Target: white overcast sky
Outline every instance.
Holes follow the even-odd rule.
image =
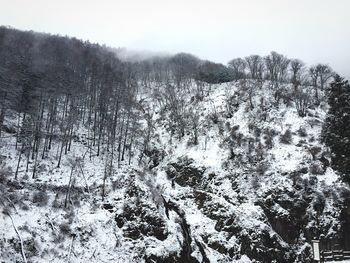
[[[225,63],[233,58],[254,54],[264,55],[273,50],[284,54],[292,58],[299,58],[310,64],[321,62],[330,64],[336,71],[350,78],[350,0],[172,0],[55,0],[0,0],[0,25],[7,25],[20,29],[31,30],[71,36],[114,47],[126,47],[133,50],[145,50],[174,53],[182,51],[191,53],[202,58]]]

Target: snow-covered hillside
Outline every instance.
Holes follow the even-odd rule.
[[[349,190],[329,165],[329,151],[320,141],[322,125],[328,108],[325,102],[308,110],[306,117],[300,117],[293,103],[287,100],[277,102],[269,83],[235,82],[214,85],[202,84],[200,93],[195,81],[181,96],[181,102],[192,129],[187,130],[181,138],[172,132],[169,124],[171,109],[161,102],[165,87],[140,87],[139,101],[145,112],[151,116],[153,131],[147,153],[141,162],[137,151],[131,158],[131,166],[126,159],[106,178],[106,197],[100,197],[107,161],[107,150],[98,156],[90,153],[86,143],[89,139],[86,127],[80,122],[70,150],[63,158],[61,167],[57,168],[56,155],[59,148],[58,141],[46,159],[41,160],[35,178],[26,172],[26,162],[21,162],[17,181],[13,177],[18,161],[19,151],[15,149],[16,137],[11,131],[16,130],[17,116],[15,112],[7,116],[4,123],[9,132],[4,133],[0,143],[0,189],[3,194],[1,201],[6,209],[1,215],[0,234],[1,262],[18,262],[22,260],[20,237],[23,242],[25,257],[31,262],[257,262],[310,262],[312,253],[310,243],[313,238],[323,236],[327,246],[342,242],[342,225],[346,213],[344,200],[349,196]],[[147,122],[141,122],[146,133]],[[254,85],[254,92],[250,92],[249,85]]]

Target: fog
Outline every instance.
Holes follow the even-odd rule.
[[[191,53],[201,58],[224,63],[235,57],[242,57],[252,54],[267,55],[272,49],[291,58],[300,58],[308,64],[313,64],[318,62],[327,63],[342,75],[350,79],[350,32],[348,28],[350,24],[350,1],[344,0],[211,0],[204,1],[194,0],[151,0],[145,1],[130,0],[126,1],[112,0],[76,0],[72,1],[64,0],[57,1],[37,0],[26,1],[14,0],[8,1],[0,0],[0,24],[7,25],[20,29],[31,30],[56,34],[73,36],[113,47],[126,47],[132,50],[166,53],[186,52]]]

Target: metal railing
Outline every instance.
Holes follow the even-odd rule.
[[[338,250],[332,250],[330,251],[321,251],[321,262],[335,261],[339,261],[346,260],[350,259],[350,251]]]

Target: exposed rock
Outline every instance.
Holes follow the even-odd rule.
[[[270,235],[270,233],[265,230],[257,234],[258,233],[244,231],[240,236],[241,246],[240,255],[246,255],[250,258],[258,261],[264,263],[269,263],[273,262],[280,263],[290,263],[294,262],[295,258],[292,253],[291,249],[288,247],[283,247],[278,239],[277,235]]]
[[[160,150],[156,148],[152,148],[152,149],[145,150],[144,153],[149,159],[150,161],[149,168],[152,169],[158,166],[160,162],[164,159],[165,153],[163,150]]]
[[[128,237],[135,240],[141,238],[143,234],[143,236],[153,236],[160,240],[165,240],[168,235],[164,219],[160,214],[156,206],[148,202],[141,201],[142,195],[139,193],[144,193],[141,189],[134,185],[132,185],[127,192],[129,196],[134,198],[126,199],[124,207],[122,213],[116,213],[115,219],[119,228],[123,228],[124,234]]]
[[[186,158],[181,158],[183,159],[178,159],[178,162],[169,164],[166,171],[168,178],[173,180],[181,186],[195,186],[200,182],[203,175],[205,171],[205,167],[197,167],[193,166],[193,160]]]

